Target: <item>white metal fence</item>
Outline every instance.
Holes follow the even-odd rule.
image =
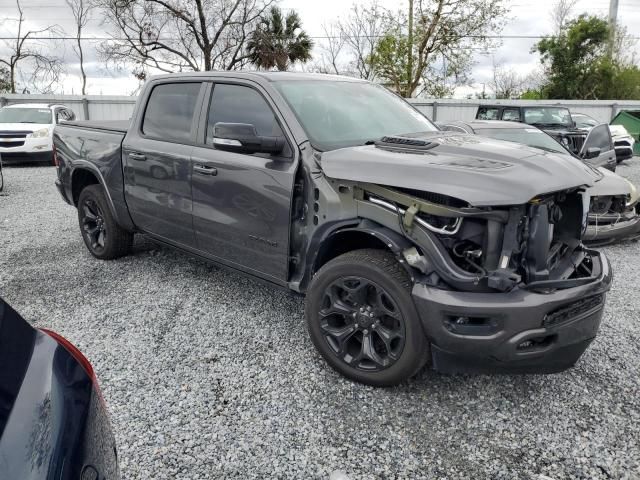
[[[489,100],[423,99],[416,98],[408,100],[433,121],[446,121],[457,120],[468,121],[474,119],[479,105],[489,105],[493,104],[526,106],[545,105],[559,105],[566,106],[574,113],[584,113],[604,123],[609,123],[620,110],[640,110],[640,101],[618,100],[536,100]]]
[[[409,99],[409,101],[430,118],[435,121],[468,120],[475,118],[477,107],[483,104],[525,105],[547,104],[568,106],[572,112],[578,112],[587,114],[607,124],[621,110],[640,110],[640,101],[618,101],[614,100],[592,101],[568,100],[467,100],[445,99]],[[103,120],[122,120],[130,118],[137,97],[127,96],[95,96],[0,94],[0,107],[9,104],[30,102],[45,103],[58,103],[67,105],[74,110],[78,119]]]
[[[107,96],[93,95],[87,96],[65,95],[0,94],[0,107],[7,105],[19,103],[29,103],[62,104],[67,106],[75,112],[77,119],[82,120],[124,120],[130,118],[136,101],[136,97],[128,96]]]

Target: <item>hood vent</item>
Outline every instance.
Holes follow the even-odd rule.
[[[376,147],[397,150],[404,150],[419,151],[428,150],[438,145],[438,142],[412,138],[397,136],[385,136],[375,143]]]

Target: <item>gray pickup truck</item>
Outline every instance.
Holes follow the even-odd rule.
[[[332,367],[351,379],[377,386],[394,385],[413,375],[427,363],[440,372],[557,372],[573,366],[597,334],[612,276],[606,256],[582,245],[589,201],[583,190],[594,183],[594,172],[579,161],[547,155],[542,163],[537,149],[470,135],[441,131],[416,109],[379,85],[342,77],[287,73],[205,73],[171,74],[151,79],[144,88],[130,122],[75,122],[57,126],[54,133],[57,186],[65,201],[77,207],[80,230],[88,250],[98,259],[112,259],[128,253],[134,234],[141,233],[161,243],[306,296],[306,321],[314,346]]]

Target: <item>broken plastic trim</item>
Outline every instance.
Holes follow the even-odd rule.
[[[452,226],[436,227],[419,217],[415,216],[414,218],[415,222],[432,232],[444,235],[454,235],[458,233],[462,224],[462,218],[460,217],[456,218]],[[405,216],[406,210],[391,203],[383,200],[376,197],[370,196],[369,201],[373,203],[384,207]]]

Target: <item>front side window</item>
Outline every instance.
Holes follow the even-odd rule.
[[[519,109],[515,109],[511,108],[510,109],[506,109],[503,111],[503,115],[502,120],[507,121],[520,121],[520,113]]]
[[[609,130],[609,126],[605,124],[601,124],[593,128],[589,133],[585,141],[584,148],[599,148],[603,152],[613,149]]]
[[[524,122],[533,125],[542,127],[549,126],[557,126],[569,128],[573,126],[572,119],[569,110],[563,107],[528,107],[523,108],[524,116]]]
[[[476,119],[485,120],[498,120],[499,112],[499,108],[483,107],[479,107],[477,114]]]
[[[5,108],[0,109],[0,123],[21,123],[44,124],[52,124],[52,113],[50,109],[46,108]]]
[[[162,84],[154,87],[148,101],[142,124],[142,130],[143,134],[157,139],[184,142],[190,140],[191,128],[201,83],[177,83],[173,84]]]
[[[250,124],[254,126],[259,136],[280,137],[284,136],[281,128],[271,108],[263,96],[253,88],[245,86],[229,84],[215,84],[210,102],[207,125],[207,144],[211,145],[213,141],[213,131],[215,123],[235,123]]]

